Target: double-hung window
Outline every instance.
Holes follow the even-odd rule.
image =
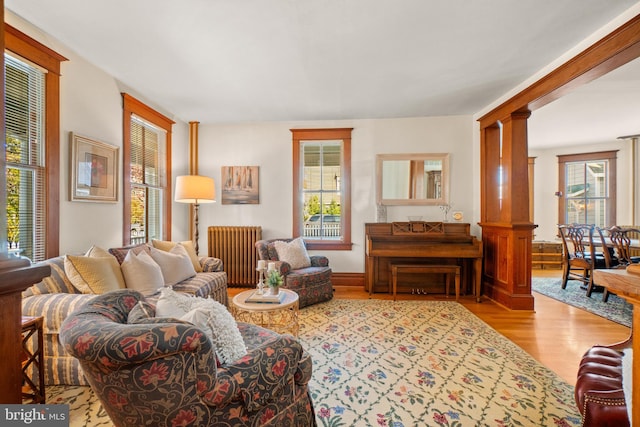
[[[7,245],[10,253],[27,257],[35,262],[57,256],[59,252],[59,201],[60,195],[59,172],[60,151],[59,104],[59,88],[61,63],[67,59],[6,23],[4,29],[5,47],[4,66],[5,80],[4,102],[5,108],[6,203]]]
[[[45,242],[44,233],[46,222],[45,186],[46,174],[44,155],[45,150],[44,137],[44,71],[9,54],[5,54],[5,73],[6,161],[7,198],[6,202],[8,251],[36,261],[45,259]]]
[[[615,185],[616,167],[616,151],[559,156],[559,175],[560,181],[559,223],[575,223],[594,224],[599,227],[607,227],[616,224],[616,189]]]
[[[293,236],[302,236],[310,249],[351,249],[350,206],[350,176],[351,128],[345,129],[292,129],[293,136],[294,180],[294,225]]]
[[[125,219],[124,242],[130,244],[149,242],[154,239],[163,240],[170,240],[170,208],[171,204],[170,189],[170,174],[169,169],[171,130],[172,121],[157,113],[125,94],[125,142],[124,146],[125,158],[125,208],[124,215]]]

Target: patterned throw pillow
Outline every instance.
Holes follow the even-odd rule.
[[[274,246],[277,252],[279,260],[289,263],[292,269],[296,269],[305,268],[311,266],[311,261],[306,249],[306,247],[302,238],[296,238],[289,242],[279,241],[274,242]]]
[[[151,246],[146,243],[137,244],[123,247],[114,248],[110,248],[109,253],[116,257],[117,260],[121,265],[129,251],[133,251],[134,253],[138,254],[143,251],[149,253]]]
[[[206,299],[176,292],[168,288],[163,288],[156,306],[156,317],[169,317],[186,321],[193,324],[204,332],[212,343],[219,359],[222,364],[228,364],[246,355],[247,350],[237,325],[235,321],[225,306],[212,299]]]
[[[192,263],[184,247],[180,245],[176,245],[168,252],[151,247],[151,258],[160,266],[164,280],[165,286],[170,286],[197,275]]]

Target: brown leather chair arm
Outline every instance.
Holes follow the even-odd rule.
[[[584,394],[583,421],[583,426],[587,427],[591,426],[606,427],[629,427],[630,424],[623,390],[602,391],[590,391]]]

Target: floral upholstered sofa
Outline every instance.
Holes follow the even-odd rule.
[[[87,292],[77,288],[72,282],[65,271],[65,255],[42,261],[51,267],[51,276],[23,291],[22,316],[43,316],[44,342],[43,347],[46,385],[64,384],[75,385],[88,385],[77,360],[66,353],[59,339],[59,329],[69,313],[96,297],[96,294]],[[203,297],[210,297],[224,305],[228,306],[227,276],[223,269],[222,261],[216,258],[202,257],[197,260],[201,268],[193,276],[171,286],[176,291]],[[130,250],[137,254],[143,252],[148,253],[152,251],[150,243],[120,248],[111,248],[108,252],[116,258],[118,264],[122,265]]]
[[[316,426],[316,419],[307,386],[312,374],[312,359],[292,335],[284,335],[250,324],[233,321],[232,326],[243,344],[243,355],[228,362],[218,356],[218,348],[205,332],[197,326],[171,318],[155,317],[161,308],[160,302],[155,306],[148,304],[140,293],[128,290],[120,290],[98,296],[71,314],[62,325],[61,338],[67,351],[77,357],[93,390],[116,426],[168,426],[187,425],[210,426],[250,426],[297,427]]]

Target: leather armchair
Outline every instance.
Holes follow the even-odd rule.
[[[113,422],[117,426],[164,426],[181,425],[218,426],[316,426],[316,421],[307,386],[312,370],[312,359],[292,336],[278,334],[251,324],[237,323],[248,350],[247,355],[227,365],[220,365],[211,342],[200,329],[191,324],[174,319],[153,317],[155,308],[146,302],[142,295],[134,291],[121,290],[98,296],[68,316],[62,326],[60,335],[67,352],[79,360],[85,376]],[[144,309],[140,312],[140,300]]]
[[[615,427],[628,427],[630,423],[628,416],[627,405],[622,383],[622,350],[631,347],[631,339],[611,346],[595,346],[589,349],[582,358],[578,372],[575,390],[576,403],[583,418],[582,426]]]

